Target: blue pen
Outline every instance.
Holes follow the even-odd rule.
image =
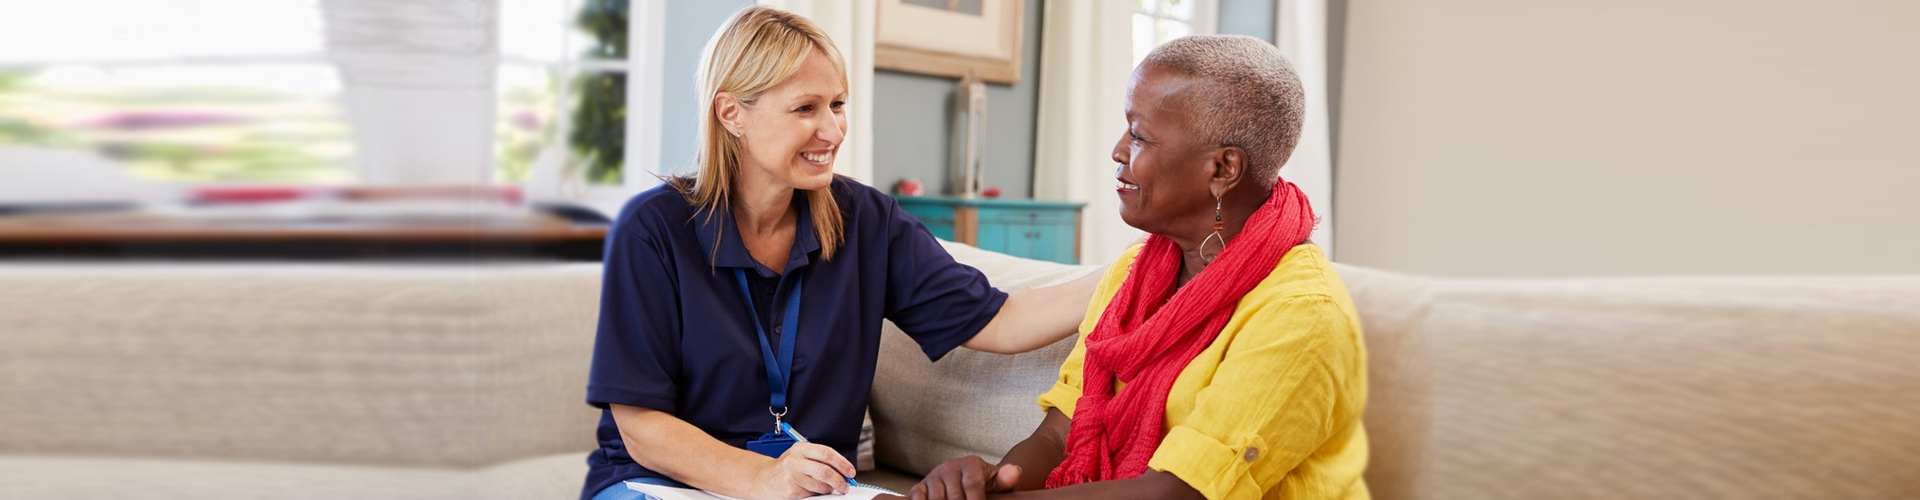
[[[803,436],[799,433],[792,426],[785,422],[779,422],[779,430],[793,439],[798,443],[809,443],[808,439]],[[851,486],[861,486],[852,478],[847,476],[846,481]]]

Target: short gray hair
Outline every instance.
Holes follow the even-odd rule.
[[[1154,65],[1197,78],[1202,84],[1186,97],[1185,105],[1194,107],[1195,132],[1203,140],[1214,144],[1238,146],[1247,152],[1248,173],[1259,185],[1270,188],[1276,184],[1280,167],[1285,164],[1299,141],[1305,108],[1302,84],[1291,64],[1276,46],[1252,37],[1229,34],[1225,36],[1185,36],[1165,43],[1147,55],[1141,65]]]

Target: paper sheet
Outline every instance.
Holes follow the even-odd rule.
[[[634,482],[625,482],[626,486],[632,490],[641,492],[659,500],[740,500],[735,498],[715,494],[700,490],[638,483]],[[889,493],[875,487],[861,485],[850,488],[847,494],[834,494],[809,497],[816,499],[838,499],[867,500]]]

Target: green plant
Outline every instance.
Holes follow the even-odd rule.
[[[589,182],[600,184],[620,184],[623,178],[622,165],[624,157],[625,123],[627,114],[626,83],[627,74],[612,72],[588,72],[576,76],[573,82],[579,99],[572,113],[572,129],[568,139],[569,144],[587,168],[585,176]],[[592,43],[580,55],[593,59],[608,59],[624,61],[627,57],[629,0],[585,0],[576,18],[576,25],[593,37]]]

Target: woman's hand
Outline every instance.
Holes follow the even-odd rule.
[[[946,461],[929,472],[926,478],[911,489],[908,496],[912,500],[984,500],[987,493],[1012,492],[1022,470],[1017,465],[993,466],[977,456],[967,456]]]
[[[759,471],[755,483],[758,487],[754,497],[790,500],[825,494],[845,493],[849,486],[846,479],[855,475],[856,468],[836,451],[829,447],[812,443],[796,443],[779,457]]]

